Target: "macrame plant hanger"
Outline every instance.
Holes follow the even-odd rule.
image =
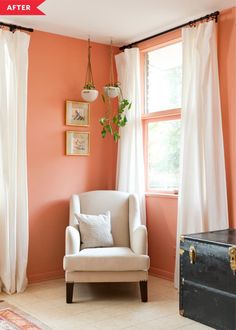
[[[105,94],[110,98],[114,98],[120,95],[120,87],[118,82],[115,82],[114,77],[114,57],[113,52],[112,41],[111,39],[110,46],[110,67],[109,80],[110,80],[108,84],[104,87]]]
[[[88,40],[88,61],[84,88],[81,92],[81,96],[84,100],[88,102],[92,102],[95,101],[98,95],[98,92],[95,87],[93,77],[91,61],[91,50],[90,37]]]

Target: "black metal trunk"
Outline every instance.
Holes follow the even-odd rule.
[[[212,327],[216,329],[225,330],[236,330],[236,277],[235,273],[236,269],[236,229],[226,230],[216,231],[182,236],[180,243],[180,299],[179,304],[180,314],[184,316]]]

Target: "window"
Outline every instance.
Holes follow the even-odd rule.
[[[143,117],[145,136],[145,149],[147,176],[146,174],[147,190],[150,191],[177,193],[178,189],[179,173],[180,140],[181,132],[181,121],[180,117],[181,97],[182,73],[182,42],[177,42],[170,45],[159,48],[145,53],[145,114]]]
[[[171,109],[176,109],[181,107],[182,66],[182,43],[179,42],[174,44],[151,51],[146,53],[146,111],[147,113]]]
[[[148,176],[147,180],[149,189],[160,190],[178,190],[179,169],[180,133],[181,126],[180,119],[171,120],[148,122]]]

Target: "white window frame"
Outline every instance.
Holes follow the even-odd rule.
[[[143,51],[142,61],[141,63],[143,71],[143,80],[144,84],[143,89],[144,93],[143,97],[143,101],[145,112],[142,116],[143,129],[144,149],[145,174],[146,195],[147,194],[173,195],[178,196],[178,189],[168,190],[160,190],[150,189],[148,183],[148,124],[152,122],[156,122],[170,120],[174,120],[181,119],[181,108],[164,110],[155,112],[147,113],[146,110],[146,54],[151,50],[149,49]],[[179,39],[174,39],[167,43],[161,43],[156,45],[156,47],[152,47],[151,51],[152,50],[165,47],[176,43],[181,42],[181,38],[177,38]]]

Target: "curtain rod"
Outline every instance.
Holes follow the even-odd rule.
[[[199,22],[204,20],[215,19],[215,22],[217,22],[217,18],[220,13],[221,12],[217,11],[216,12],[209,14],[189,22],[172,28],[162,32],[156,34],[145,38],[121,47],[118,49],[123,50],[126,48],[133,48],[131,47],[137,44],[151,39],[162,35],[176,30],[186,26],[191,26]]]
[[[28,28],[20,26],[13,24],[6,23],[2,22],[0,22],[0,27],[4,26],[5,27],[9,27],[9,29],[11,32],[15,32],[16,29],[17,31],[17,29],[29,32],[33,32],[34,30],[32,28]]]

